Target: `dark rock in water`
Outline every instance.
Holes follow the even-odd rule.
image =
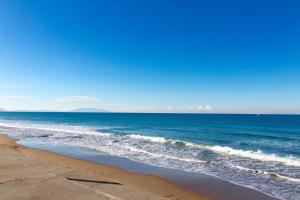
[[[270,173],[270,176],[273,178],[278,178],[278,175],[274,173]]]
[[[186,146],[186,144],[185,143],[180,141],[176,141],[174,144],[178,147],[182,148]]]
[[[53,135],[51,134],[43,134],[45,135],[40,135],[36,137],[45,138]]]
[[[198,153],[198,157],[202,160],[206,160],[207,161],[211,160],[216,157],[217,157],[219,156],[215,153],[209,150],[204,150]]]
[[[168,140],[164,143],[167,144],[172,144],[172,141],[170,140]]]

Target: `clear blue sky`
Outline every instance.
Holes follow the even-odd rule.
[[[300,1],[266,0],[240,0],[232,1],[216,0],[178,1],[174,0],[162,1],[119,0],[103,1],[52,0],[47,1],[17,0],[0,0],[0,107],[12,110],[21,109],[67,110],[80,107],[92,107],[103,108],[114,111],[155,112],[194,112],[259,113],[300,113]]]

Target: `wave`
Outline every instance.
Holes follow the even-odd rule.
[[[255,151],[235,149],[227,146],[217,146],[219,145],[212,146],[194,143],[180,140],[176,140],[168,139],[162,137],[148,136],[132,134],[128,136],[134,139],[144,140],[154,142],[164,143],[179,144],[183,146],[186,146],[195,148],[199,148],[203,149],[204,148],[220,154],[224,154],[227,155],[240,157],[263,161],[272,162],[276,162],[289,166],[300,167],[300,159],[297,158],[293,156],[284,156],[286,157],[275,155],[277,154],[271,154],[265,153],[260,150]]]
[[[260,150],[255,151],[245,150],[234,149],[230,147],[224,146],[213,146],[209,147],[206,147],[213,151],[218,153],[241,157],[247,158],[264,161],[271,162],[276,162],[281,163],[285,165],[290,166],[300,167],[300,160],[293,156],[290,156],[282,157],[275,154],[269,154],[265,153]]]
[[[251,173],[267,175],[273,178],[279,178],[287,180],[291,182],[298,183],[300,183],[300,179],[299,178],[295,178],[286,176],[276,173],[272,172],[268,172],[260,170],[256,170],[240,166],[236,165],[233,167],[243,171],[251,172]]]
[[[233,156],[258,160],[266,162],[276,162],[288,166],[300,167],[300,159],[293,156],[279,156],[275,154],[271,154],[265,153],[260,150],[255,151],[247,150],[235,149],[228,146],[217,146],[219,145],[212,146],[190,142],[187,141],[170,139],[162,137],[155,136],[151,136],[135,134],[131,134],[126,136],[135,140],[146,141],[155,143],[170,144],[176,145],[178,147],[186,147],[193,148],[206,149],[217,153],[226,155]],[[25,130],[23,129],[39,130],[51,132],[69,133],[73,135],[84,135],[107,136],[111,136],[111,133],[104,133],[100,132],[95,129],[83,126],[79,126],[59,124],[39,124],[29,123],[22,121],[6,122],[0,121],[0,127],[15,128]],[[46,137],[44,133],[42,137]],[[65,137],[73,137],[69,135]],[[51,134],[46,135],[51,137]],[[39,135],[36,136],[39,137]]]
[[[109,136],[112,134],[108,133],[103,133],[99,132],[95,129],[89,128],[82,126],[67,125],[51,124],[35,124],[23,122],[16,122],[6,123],[0,122],[0,127],[12,128],[21,129],[29,129],[46,131],[53,132],[59,132],[75,134],[97,135],[100,136]]]
[[[126,148],[131,151],[143,153],[149,155],[156,157],[166,158],[168,159],[184,161],[188,162],[205,163],[208,161],[203,161],[198,159],[186,158],[185,158],[174,156],[163,154],[158,154],[149,152],[144,150],[138,149],[134,147],[128,146],[124,146],[122,147]]]
[[[127,136],[131,137],[129,138],[135,139],[144,140],[153,142],[166,143],[168,140],[162,137],[148,136],[135,134],[131,134]]]
[[[15,134],[15,136],[33,139],[37,141],[62,144],[66,144],[93,149],[113,155],[121,156],[139,162],[156,166],[183,170],[193,172],[207,173],[232,182],[243,185],[250,186],[255,189],[258,184],[265,184],[270,185],[270,188],[259,188],[259,190],[271,194],[284,188],[288,188],[294,190],[300,183],[297,173],[300,166],[300,158],[289,156],[284,157],[274,154],[269,154],[258,150],[254,151],[237,149],[228,146],[208,145],[179,139],[139,134],[130,134],[125,131],[115,131],[113,127],[104,129],[110,132],[101,133],[102,128],[66,124],[44,123],[25,121],[12,121],[0,120],[0,130],[6,131]],[[285,196],[281,193],[276,196]],[[299,192],[298,188],[293,194]],[[268,171],[277,171],[275,172],[266,172]],[[248,168],[241,166],[247,166]]]
[[[133,139],[148,141],[156,143],[175,144],[173,145],[186,146],[195,147],[198,145],[194,143],[181,140],[168,139],[163,137],[154,136],[150,136],[134,134],[131,134],[127,136]]]

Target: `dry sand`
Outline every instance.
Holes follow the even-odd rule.
[[[10,138],[4,135],[0,135],[0,199],[42,199],[70,199],[74,200],[79,199],[120,200],[165,200],[169,199],[176,200],[200,200],[209,199],[194,193],[193,193],[178,187],[171,182],[158,176],[132,173],[117,167],[104,164],[98,164],[45,151],[24,147],[15,143],[15,139]]]

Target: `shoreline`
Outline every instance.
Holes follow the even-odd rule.
[[[180,187],[189,191],[191,191],[201,195],[205,195],[216,200],[252,200],[253,198],[257,200],[283,200],[262,192],[258,190],[234,183],[209,174],[192,172],[169,168],[155,166],[134,161],[124,157],[110,155],[106,153],[96,150],[78,146],[59,144],[49,144],[33,142],[30,140],[19,140],[18,143],[24,146],[32,148],[44,150],[60,154],[66,156],[76,158],[101,164],[106,164],[119,167],[133,173],[144,174],[150,174],[165,178]]]
[[[192,199],[239,200],[249,200],[253,199],[260,200],[279,200],[279,198],[274,197],[256,190],[243,186],[206,174],[196,173],[173,169],[157,167],[150,165],[139,163],[122,157],[107,155],[95,150],[67,145],[43,144],[34,143],[27,140],[17,140],[8,136],[0,134],[0,151],[3,147],[3,139],[12,146],[11,150],[17,150],[19,153],[32,156],[36,158],[42,158],[54,162],[54,164],[73,169],[83,171],[84,174],[89,174],[92,169],[93,172],[92,177],[96,177],[101,180],[104,179],[115,182],[119,182],[124,185],[132,187],[133,193],[137,191],[142,191],[156,195],[157,197],[168,197],[167,199]]]
[[[0,135],[0,168],[2,173],[0,175],[0,193],[5,194],[4,199],[18,199],[17,196],[22,194],[22,190],[25,196],[29,195],[31,200],[32,195],[45,195],[41,192],[46,188],[39,188],[39,185],[33,189],[32,194],[29,193],[31,185],[19,187],[20,182],[25,182],[30,179],[33,185],[38,183],[42,179],[52,179],[54,176],[58,182],[53,185],[47,186],[47,192],[53,193],[57,192],[57,185],[64,188],[67,184],[72,194],[69,199],[74,199],[74,187],[79,184],[82,191],[75,194],[76,198],[86,194],[94,197],[99,196],[105,199],[130,199],[134,200],[143,199],[168,199],[181,200],[185,199],[194,200],[207,200],[212,199],[201,195],[181,188],[165,178],[149,174],[140,174],[127,171],[118,167],[106,164],[101,164],[62,155],[48,151],[25,147],[16,143],[16,139],[11,138],[5,135]],[[95,180],[104,180],[104,182],[122,184],[120,185],[101,185]],[[56,195],[68,196],[69,191],[65,190]],[[74,179],[87,180],[86,183],[79,183]],[[43,170],[32,171],[34,168],[38,168],[40,164]],[[24,166],[30,166],[30,168],[24,168]],[[9,167],[5,165],[9,162]],[[50,197],[41,199],[50,199]],[[3,188],[5,188],[5,193],[4,193]],[[21,190],[21,193],[16,191]],[[4,187],[8,184],[7,188]],[[21,165],[21,168],[17,168]]]

